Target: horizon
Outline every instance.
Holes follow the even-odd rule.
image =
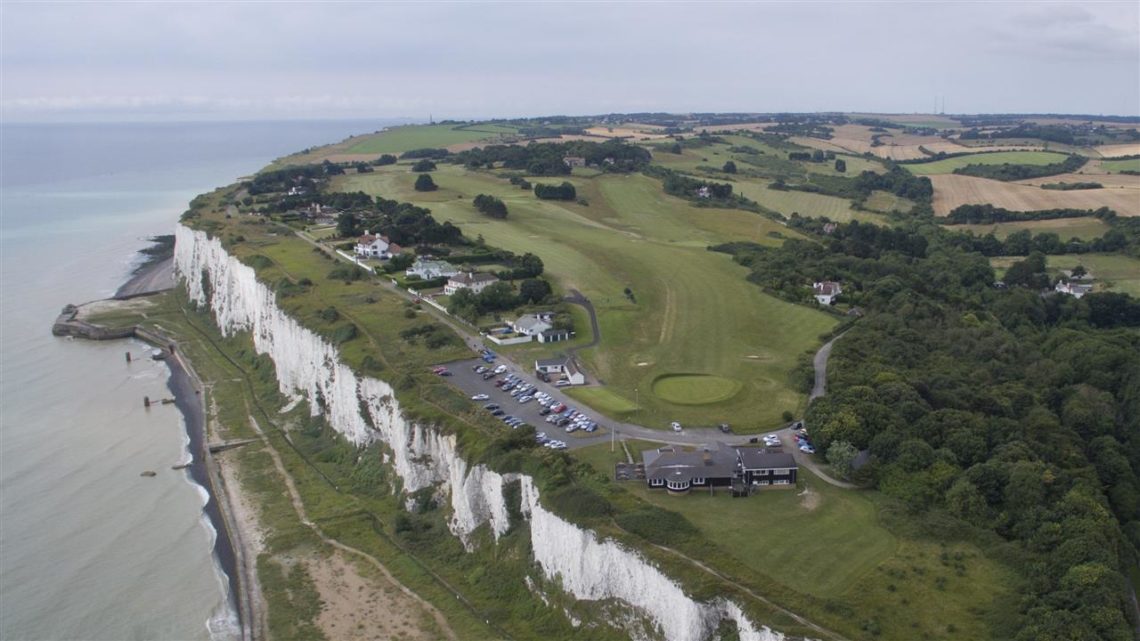
[[[1071,3],[1033,2],[891,4],[887,3],[537,4],[520,13],[518,4],[370,4],[348,3],[112,4],[7,2],[0,6],[0,71],[3,75],[0,116],[5,122],[371,119],[512,119],[561,113],[587,115],[648,112],[716,113],[1059,114],[1140,116],[1140,6],[1133,2]]]

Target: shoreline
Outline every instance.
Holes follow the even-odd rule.
[[[177,347],[177,341],[160,333],[138,326],[111,329],[77,319],[79,307],[68,304],[51,327],[55,336],[70,336],[98,341],[136,338],[166,352],[165,362],[170,374],[167,385],[183,418],[192,460],[186,470],[191,481],[206,490],[207,500],[201,509],[216,534],[211,554],[221,571],[227,588],[225,598],[228,610],[236,615],[239,637],[243,641],[256,641],[264,636],[254,592],[256,580],[250,561],[246,558],[249,548],[243,544],[240,522],[230,503],[231,499],[218,462],[210,451],[207,432],[205,399],[202,395],[203,386],[192,366]],[[153,263],[127,280],[109,301],[120,301],[159,293],[173,288],[173,258],[169,257]],[[206,621],[208,630],[212,615]]]

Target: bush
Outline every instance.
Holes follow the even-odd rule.
[[[421,174],[414,183],[414,190],[422,192],[433,191],[439,188],[434,182],[430,174]]]
[[[412,169],[413,172],[428,172],[436,170],[437,167],[435,163],[427,159],[422,159],[413,164]]]
[[[378,166],[382,166],[394,164],[397,162],[397,156],[390,154],[383,154],[376,160],[371,164]]]
[[[357,327],[354,324],[350,323],[349,324],[338,327],[332,333],[330,338],[334,344],[339,345],[347,342],[357,337],[358,333]]]
[[[340,314],[335,308],[330,306],[318,312],[318,317],[322,320],[328,323],[333,323],[340,319]]]
[[[365,274],[364,270],[355,265],[339,265],[329,272],[328,277],[331,280],[341,280],[348,283],[362,279]]]
[[[647,507],[617,515],[614,519],[620,527],[652,543],[660,545],[676,545],[699,536],[699,531],[684,517],[677,513],[654,506]]]
[[[575,186],[568,182],[564,182],[559,185],[536,184],[534,187],[534,193],[539,199],[558,200],[575,200],[577,196]]]
[[[612,514],[614,510],[612,504],[606,499],[590,488],[578,485],[571,485],[548,494],[548,503],[555,512],[570,519],[586,519],[604,517]]]
[[[473,203],[477,210],[486,215],[492,218],[499,219],[504,219],[508,216],[508,211],[504,202],[496,197],[483,194],[479,194],[474,199]]]

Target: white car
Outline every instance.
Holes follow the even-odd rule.
[[[682,429],[682,425],[678,422],[674,421],[675,422],[671,422],[670,426],[674,432],[681,432],[683,428]]]
[[[487,400],[490,398],[488,394],[481,393],[475,395],[471,397],[471,400],[476,401],[480,401]]]
[[[506,371],[507,370],[507,366],[501,364],[493,370],[495,374],[500,374]]]

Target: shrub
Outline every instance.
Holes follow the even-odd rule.
[[[578,485],[571,485],[549,494],[548,501],[556,513],[571,519],[584,519],[604,517],[613,513],[613,506],[609,501],[590,488]]]
[[[347,283],[359,280],[364,277],[365,273],[361,268],[355,265],[339,265],[329,272],[328,277],[331,280],[341,280]]]
[[[347,342],[357,337],[358,333],[357,327],[354,324],[351,323],[344,325],[337,328],[332,332],[331,339],[334,344],[339,345]]]
[[[413,164],[412,169],[413,172],[428,172],[436,170],[437,167],[435,163],[428,159],[422,159]]]
[[[434,182],[430,174],[421,174],[414,183],[414,190],[423,192],[430,191],[434,191],[439,188]]]
[[[699,531],[684,517],[677,513],[654,506],[650,506],[617,515],[614,519],[620,527],[652,543],[663,545],[675,545],[695,537],[699,536]]]

